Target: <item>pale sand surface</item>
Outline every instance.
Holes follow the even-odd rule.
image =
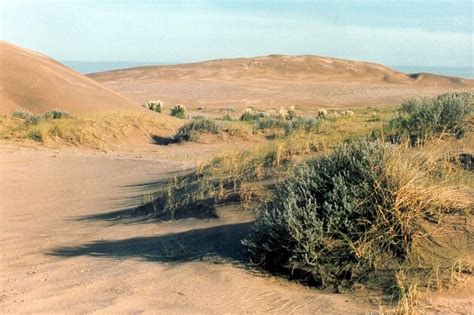
[[[128,110],[146,112],[141,106],[75,71],[46,56],[30,50],[22,48],[0,40],[0,113],[10,113],[16,110],[25,110],[35,113],[42,113],[54,109],[64,110],[74,114],[90,112]]]
[[[1,142],[0,149],[0,247],[2,251],[0,265],[0,309],[4,312],[94,312],[103,313],[136,312],[197,313],[294,313],[347,314],[364,313],[377,310],[378,306],[367,304],[367,295],[339,294],[326,293],[273,277],[267,277],[245,268],[240,251],[240,241],[245,235],[253,216],[230,207],[221,207],[218,219],[203,213],[173,221],[158,222],[139,216],[127,216],[129,210],[141,204],[145,195],[153,190],[154,184],[177,171],[189,168],[197,161],[223,149],[232,150],[235,146],[199,144],[168,146],[165,152],[161,146],[135,147],[122,152],[103,152],[63,148],[59,150],[21,147]],[[442,314],[451,313],[466,314],[473,310],[472,281],[467,286],[452,292],[445,292],[433,298],[431,311]]]
[[[221,219],[201,218],[190,218],[164,223],[120,219],[112,221],[102,218],[79,220],[85,216],[101,214],[133,207],[139,204],[149,187],[143,184],[163,178],[168,173],[190,166],[189,160],[181,162],[160,160],[146,154],[138,157],[133,153],[107,154],[90,151],[77,152],[65,150],[22,148],[4,145],[1,150],[0,179],[1,198],[0,203],[1,222],[0,237],[2,251],[0,309],[4,312],[97,312],[101,313],[159,311],[173,313],[244,313],[249,312],[292,313],[363,313],[369,307],[360,299],[350,296],[324,293],[271,277],[263,277],[245,269],[235,258],[239,256],[239,240],[244,234],[253,216],[222,210]],[[215,259],[229,262],[216,264]]]
[[[247,106],[253,106],[262,110],[284,106],[296,105],[305,112],[316,111],[319,107],[338,108],[348,108],[359,106],[397,105],[406,98],[413,97],[434,95],[444,91],[463,90],[474,87],[474,80],[427,74],[408,75],[378,64],[314,56],[295,56],[273,55],[262,57],[215,60],[190,64],[141,67],[90,74],[89,77],[139,103],[143,103],[149,100],[159,99],[168,104],[181,103],[193,109],[203,107],[210,111],[231,108],[241,110]]]

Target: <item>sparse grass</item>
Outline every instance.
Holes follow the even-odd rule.
[[[162,118],[158,118],[148,115],[124,112],[118,112],[98,114],[91,114],[86,116],[76,117],[72,117],[68,115],[58,114],[63,112],[50,112],[43,115],[34,115],[42,119],[31,119],[31,114],[25,115],[21,115],[17,113],[10,116],[4,116],[0,118],[0,138],[15,140],[28,139],[53,146],[61,144],[78,145],[101,149],[105,149],[114,143],[128,141],[127,137],[135,138],[140,137],[144,139],[151,138],[151,134],[165,130],[170,130],[172,126],[164,122]]]

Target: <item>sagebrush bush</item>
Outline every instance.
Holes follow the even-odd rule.
[[[388,127],[388,133],[391,139],[396,142],[407,139],[413,144],[423,143],[431,138],[447,134],[460,138],[464,135],[468,127],[467,119],[474,111],[474,93],[470,92],[453,92],[439,95],[430,99],[423,100],[413,99],[402,104],[399,114],[399,116],[390,121]]]
[[[186,109],[184,105],[177,104],[171,108],[170,113],[171,116],[183,119],[186,118]]]
[[[199,134],[217,134],[221,131],[221,126],[214,121],[206,118],[198,118],[193,120],[179,128],[173,139],[177,142],[188,141],[192,141],[197,140]]]
[[[415,257],[417,243],[427,235],[422,223],[425,218],[434,217],[439,212],[456,208],[455,202],[434,186],[428,187],[420,165],[408,161],[395,147],[377,142],[360,141],[340,147],[328,155],[310,159],[294,169],[292,175],[275,189],[270,200],[266,202],[260,211],[249,236],[243,242],[253,263],[271,271],[299,274],[303,278],[316,284],[336,283],[343,280],[359,281],[371,271],[395,269]]]

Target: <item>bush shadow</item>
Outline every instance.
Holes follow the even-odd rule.
[[[103,257],[115,259],[134,258],[142,259],[146,261],[176,263],[205,260],[216,262],[224,262],[243,263],[245,258],[241,241],[247,235],[251,225],[251,222],[224,225],[193,230],[179,233],[147,237],[139,237],[121,240],[102,240],[84,244],[79,246],[65,247],[58,247],[49,252],[48,255],[63,257],[71,257],[86,256]]]
[[[170,144],[177,143],[174,138],[170,137],[164,137],[157,135],[152,135],[151,137],[153,141],[153,143],[159,145],[163,145],[165,146]]]

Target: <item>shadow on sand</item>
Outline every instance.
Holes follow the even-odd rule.
[[[242,263],[244,259],[243,249],[241,241],[248,233],[251,223],[239,223],[199,229],[179,233],[148,237],[140,237],[121,240],[102,240],[89,243],[75,247],[60,247],[54,249],[47,254],[62,257],[90,256],[99,257],[105,257],[117,259],[130,258],[140,258],[147,261],[176,263],[183,262],[203,260],[208,260],[216,262],[225,262]]]
[[[158,145],[167,145],[171,144],[176,143],[175,139],[174,139],[171,137],[164,137],[157,135],[152,135],[151,137],[154,143]]]
[[[153,205],[151,204],[103,213],[83,216],[75,218],[76,221],[104,221],[116,224],[132,224],[158,222],[187,219],[193,218],[194,219],[213,219],[218,218],[216,211],[211,202],[201,202],[188,207],[184,207],[177,209],[176,213],[172,215],[172,214],[161,209],[155,209]]]

